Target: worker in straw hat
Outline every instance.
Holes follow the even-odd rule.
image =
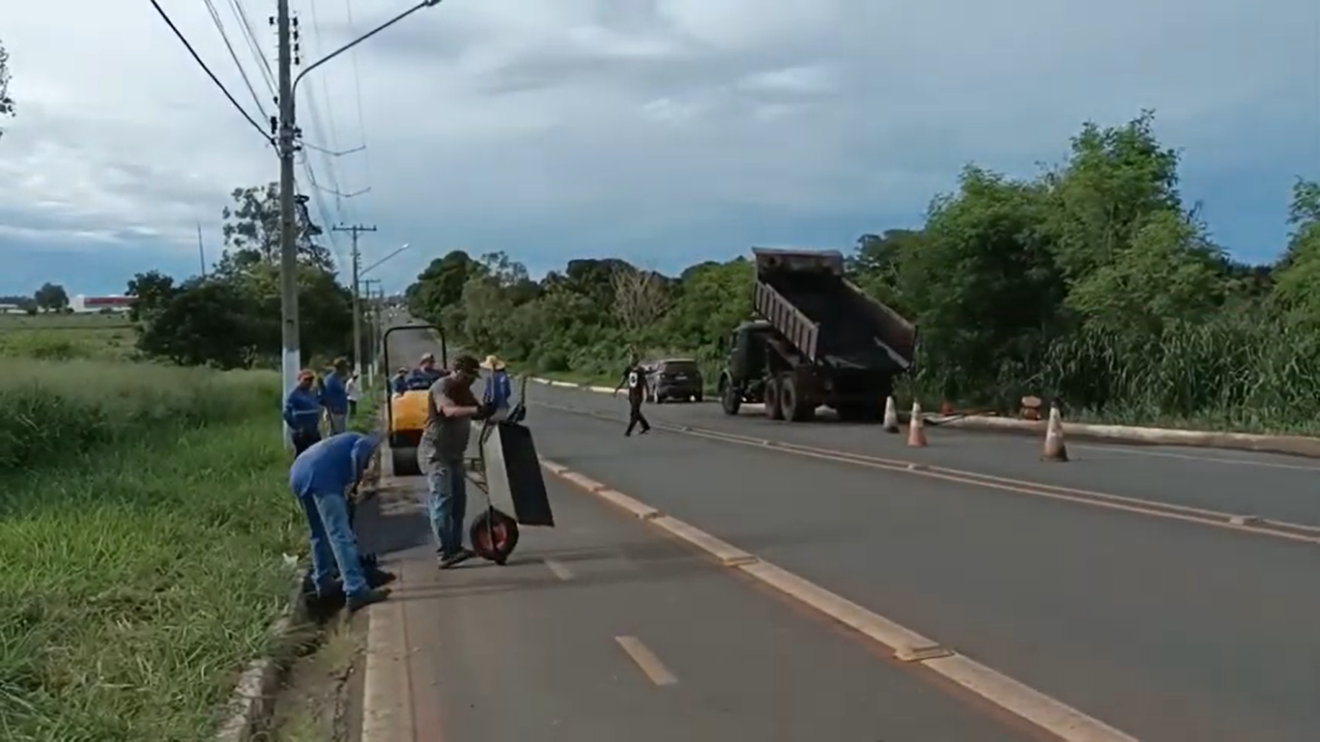
[[[483,403],[491,412],[492,419],[501,419],[508,414],[512,393],[510,381],[505,363],[495,355],[491,353],[480,366],[484,372],[484,384]]]

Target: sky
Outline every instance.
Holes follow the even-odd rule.
[[[1271,261],[1286,241],[1285,211],[1295,177],[1320,178],[1320,4],[1312,0],[1111,0],[1102,4],[1060,0],[449,0],[415,14],[306,75],[295,97],[308,155],[296,176],[320,223],[376,225],[360,242],[365,265],[410,246],[370,272],[390,291],[402,290],[429,261],[453,249],[506,252],[537,276],[575,257],[615,256],[670,273],[696,261],[744,255],[752,244],[849,248],[861,233],[920,224],[930,197],[954,187],[958,169],[969,162],[1023,177],[1065,157],[1068,138],[1087,120],[1117,125],[1153,107],[1162,141],[1183,151],[1183,194],[1201,207],[1216,240],[1240,260]],[[221,214],[233,189],[277,179],[276,153],[209,80],[148,1],[69,0],[7,7],[0,41],[9,51],[16,112],[0,141],[0,294],[29,293],[46,280],[63,284],[70,294],[120,294],[132,274],[153,268],[184,277],[199,271],[198,225],[207,262],[220,256]],[[300,27],[303,67],[408,8],[410,0],[290,0]],[[259,124],[265,121],[204,0],[158,0],[218,78]],[[210,0],[266,115],[272,98],[241,17],[272,68],[275,60],[274,1]],[[350,241],[340,232],[333,247],[346,257]]]

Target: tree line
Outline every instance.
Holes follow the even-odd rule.
[[[1115,421],[1279,430],[1313,428],[1320,408],[1320,184],[1298,180],[1287,216],[1292,232],[1277,261],[1266,266],[1235,263],[1213,239],[1197,205],[1185,203],[1179,191],[1180,155],[1154,135],[1152,111],[1117,126],[1088,123],[1071,139],[1067,159],[1028,178],[1011,177],[973,164],[963,168],[955,191],[933,197],[922,226],[863,234],[847,255],[851,280],[919,325],[916,370],[899,386],[906,398],[1009,410],[1027,393],[1054,400],[1071,414]],[[746,259],[696,264],[674,277],[658,275],[617,260],[570,260],[565,268],[533,282],[524,267],[500,252],[475,258],[459,250],[432,261],[405,294],[412,313],[442,326],[450,336],[538,371],[600,376],[617,373],[631,347],[652,355],[680,354],[698,358],[712,382],[721,362],[717,343],[751,313],[752,264]]]
[[[178,279],[155,270],[136,274],[127,284],[126,294],[134,299],[128,316],[138,327],[137,349],[146,356],[184,365],[206,365],[227,369],[278,365],[282,346],[280,283],[280,225],[278,185],[237,188],[231,193],[232,204],[223,210],[224,254],[208,274]],[[351,346],[352,312],[350,290],[340,283],[331,251],[318,241],[324,231],[312,221],[304,204],[297,214],[298,276],[301,349],[305,360],[343,355]]]
[[[68,309],[70,302],[67,292],[62,285],[46,282],[31,295],[16,295],[0,296],[0,304],[5,304],[17,306],[29,314],[36,314],[40,312],[58,312]]]

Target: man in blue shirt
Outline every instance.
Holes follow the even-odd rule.
[[[319,425],[322,404],[320,395],[314,387],[316,376],[311,370],[304,370],[299,373],[297,384],[287,395],[284,406],[282,416],[290,430],[296,455],[300,454],[321,439]]]
[[[508,415],[512,395],[511,382],[505,364],[494,354],[487,356],[481,367],[487,371],[484,383],[483,398],[482,403],[491,413],[492,419],[503,420]]]
[[[336,573],[350,612],[386,599],[390,594],[388,589],[371,585],[369,578],[382,584],[389,581],[388,572],[369,575],[363,566],[349,518],[347,493],[358,485],[381,438],[357,433],[335,434],[313,445],[296,458],[290,470],[290,488],[297,497],[307,519],[312,563],[312,580],[320,597],[326,597],[337,592]]]
[[[328,415],[331,435],[346,431],[346,421],[349,405],[348,394],[346,385],[349,377],[349,365],[347,360],[341,357],[336,359],[333,364],[333,371],[325,377],[324,389],[322,395],[322,400]]]
[[[401,367],[397,371],[391,382],[391,388],[394,394],[401,395],[408,391],[408,368]]]
[[[421,357],[417,368],[412,371],[408,378],[408,388],[414,390],[428,390],[436,380],[446,375],[444,370],[436,368],[436,363],[434,355],[428,352]]]

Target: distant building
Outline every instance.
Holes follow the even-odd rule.
[[[17,304],[7,303],[0,303],[0,314],[19,314],[25,312],[24,308]]]
[[[96,313],[105,311],[112,312],[127,312],[134,301],[133,297],[119,296],[92,296],[79,295],[72,297],[69,307],[73,313]]]

